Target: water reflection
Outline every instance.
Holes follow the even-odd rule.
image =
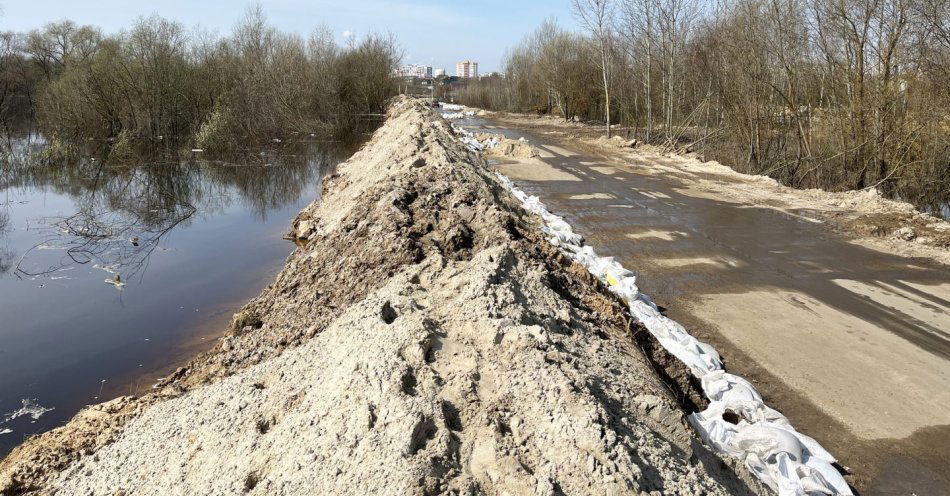
[[[141,160],[130,164],[113,164],[92,153],[71,162],[46,164],[31,160],[28,152],[14,154],[0,164],[0,456],[28,435],[61,425],[84,405],[148,387],[148,380],[197,352],[223,330],[230,315],[271,281],[294,246],[282,238],[296,212],[320,195],[320,176],[349,154],[350,149],[318,143],[299,143],[212,159],[193,153]],[[35,140],[27,147],[42,148],[42,140]],[[24,404],[36,406],[23,415]]]
[[[12,267],[14,263],[15,254],[9,247],[4,245],[4,239],[9,227],[9,223],[10,217],[5,204],[0,207],[0,276],[8,272]]]
[[[161,246],[162,239],[175,228],[189,225],[195,215],[207,217],[224,211],[238,202],[262,221],[266,221],[268,212],[298,199],[308,186],[314,184],[324,164],[332,162],[342,151],[301,144],[288,149],[272,150],[215,160],[189,158],[175,162],[143,162],[133,165],[109,165],[101,159],[86,157],[73,162],[42,165],[27,162],[13,168],[0,184],[0,190],[15,188],[46,191],[67,195],[75,200],[76,212],[31,218],[29,227],[35,234],[36,242],[19,256],[10,248],[0,250],[0,273],[11,272],[21,278],[53,277],[78,265],[90,265],[112,274],[111,279],[118,288],[147,267],[150,255]],[[0,238],[9,222],[9,215],[5,211],[0,217]]]

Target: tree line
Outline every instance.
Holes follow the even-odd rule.
[[[694,151],[748,173],[769,175],[788,185],[838,190],[876,187],[889,195],[941,203],[950,198],[950,0],[627,0],[571,0],[581,32],[568,31],[549,19],[506,54],[505,77],[476,80],[455,92],[459,100],[470,105],[501,110],[544,114],[604,122],[609,135],[616,124],[625,136],[674,149]]]
[[[346,137],[365,126],[365,114],[384,113],[386,101],[397,92],[392,75],[401,55],[392,36],[370,35],[338,46],[329,28],[316,28],[308,38],[283,32],[268,24],[261,8],[252,8],[228,36],[220,37],[155,15],[138,20],[130,29],[109,36],[94,26],[81,26],[69,21],[56,22],[27,33],[0,32],[0,131],[7,139],[26,129],[37,128],[54,146],[65,146],[88,139],[103,138],[113,141],[113,148],[130,143],[190,139],[196,146],[211,150],[253,144],[304,133],[325,139]]]

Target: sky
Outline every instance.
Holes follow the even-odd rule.
[[[564,26],[573,28],[577,25],[570,11],[570,0],[262,0],[258,2],[242,0],[0,0],[0,30],[27,31],[50,22],[68,18],[78,23],[95,25],[110,33],[126,28],[138,17],[155,13],[181,22],[188,27],[199,26],[226,35],[240,19],[248,7],[260,3],[272,24],[283,30],[308,35],[314,27],[323,24],[331,28],[340,42],[349,37],[378,32],[395,34],[405,52],[404,62],[443,68],[451,75],[455,70],[455,62],[467,59],[479,62],[479,72],[500,71],[504,52],[548,17],[554,17]]]

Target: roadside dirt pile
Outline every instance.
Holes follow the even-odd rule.
[[[234,317],[230,332],[211,350],[163,381],[145,398],[122,398],[84,411],[69,425],[27,441],[0,464],[0,493],[129,494],[253,494],[376,493],[391,494],[640,494],[658,491],[669,494],[763,494],[763,487],[704,448],[687,424],[678,402],[702,401],[688,383],[686,367],[666,355],[643,329],[630,322],[619,299],[543,239],[536,218],[524,211],[487,168],[484,160],[461,144],[448,123],[415,100],[395,100],[387,122],[366,146],[325,181],[323,199],[299,213],[290,236],[298,245],[275,282]]]
[[[636,139],[627,139],[619,135],[615,135],[609,138],[604,135],[590,141],[596,144],[606,146],[616,146],[622,148],[636,148],[642,144]]]
[[[516,158],[532,158],[537,157],[541,154],[538,149],[526,141],[522,140],[513,140],[497,134],[482,133],[477,136],[477,140],[485,146],[484,153],[489,156]]]

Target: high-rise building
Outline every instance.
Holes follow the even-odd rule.
[[[445,69],[441,68],[437,69],[435,69],[434,74],[435,77],[444,76],[446,75],[446,73]]]
[[[468,60],[467,60],[456,63],[456,75],[461,78],[478,78],[478,63]]]

